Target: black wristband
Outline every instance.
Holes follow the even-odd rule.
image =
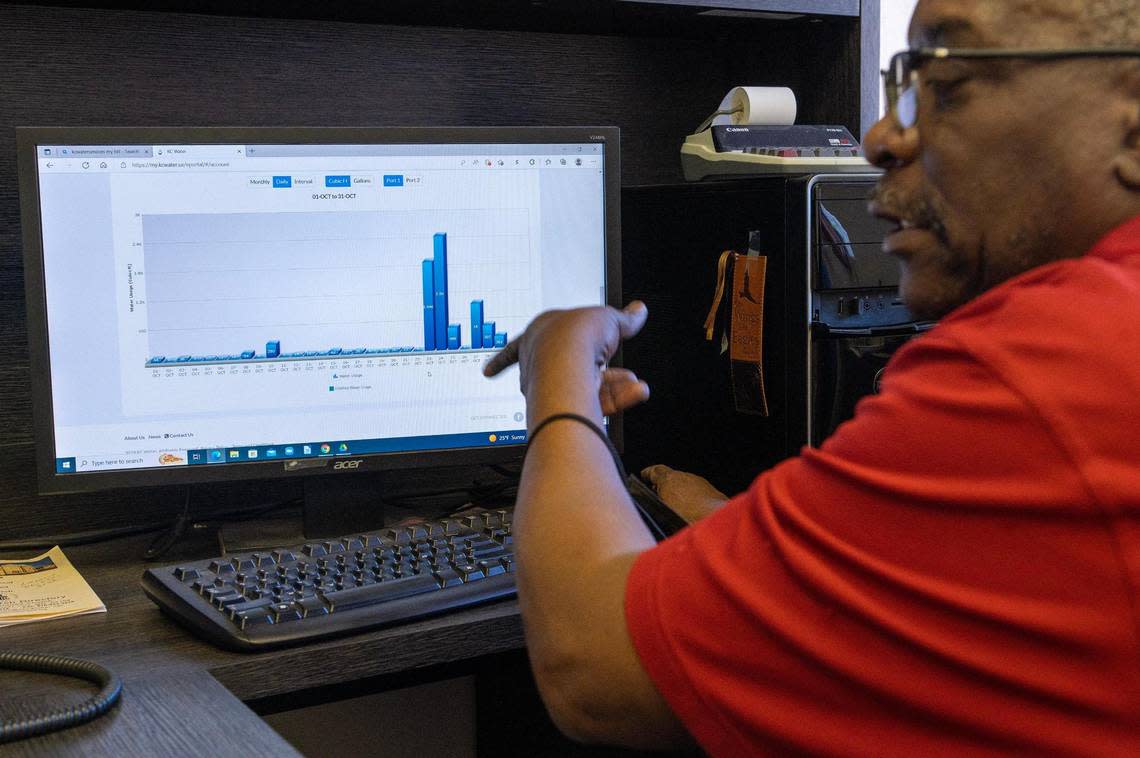
[[[576,421],[584,425],[600,438],[607,447],[614,461],[616,467],[623,481],[626,479],[626,472],[618,452],[605,431],[590,419],[582,415],[568,412],[553,414],[543,419],[528,436],[527,447],[527,453],[531,445],[540,432],[552,422],[564,419]]]

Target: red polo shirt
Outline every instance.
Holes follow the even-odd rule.
[[[1039,267],[998,286],[950,314],[933,331],[900,349],[883,375],[881,394],[861,400],[855,416],[822,445],[769,470],[718,512],[639,557],[625,594],[628,628],[642,664],[669,705],[703,747],[712,755],[799,754],[902,756],[1005,754],[1140,755],[1140,265],[1139,217],[1112,232],[1083,257]]]

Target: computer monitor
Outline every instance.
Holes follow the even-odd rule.
[[[520,457],[526,438],[525,407],[516,375],[490,380],[481,375],[482,364],[544,309],[619,302],[619,160],[616,128],[527,128],[30,128],[17,130],[39,488],[42,494],[257,478],[342,474],[379,469],[493,463]]]

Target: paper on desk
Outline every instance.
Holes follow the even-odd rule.
[[[37,621],[107,611],[102,602],[57,546],[48,552],[34,558],[23,560],[0,560],[0,627]]]

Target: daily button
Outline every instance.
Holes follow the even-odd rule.
[[[288,188],[292,187],[292,176],[284,176],[274,175],[272,178],[274,188]]]
[[[329,188],[342,187],[349,187],[351,184],[351,176],[347,175],[325,175],[325,186]]]

